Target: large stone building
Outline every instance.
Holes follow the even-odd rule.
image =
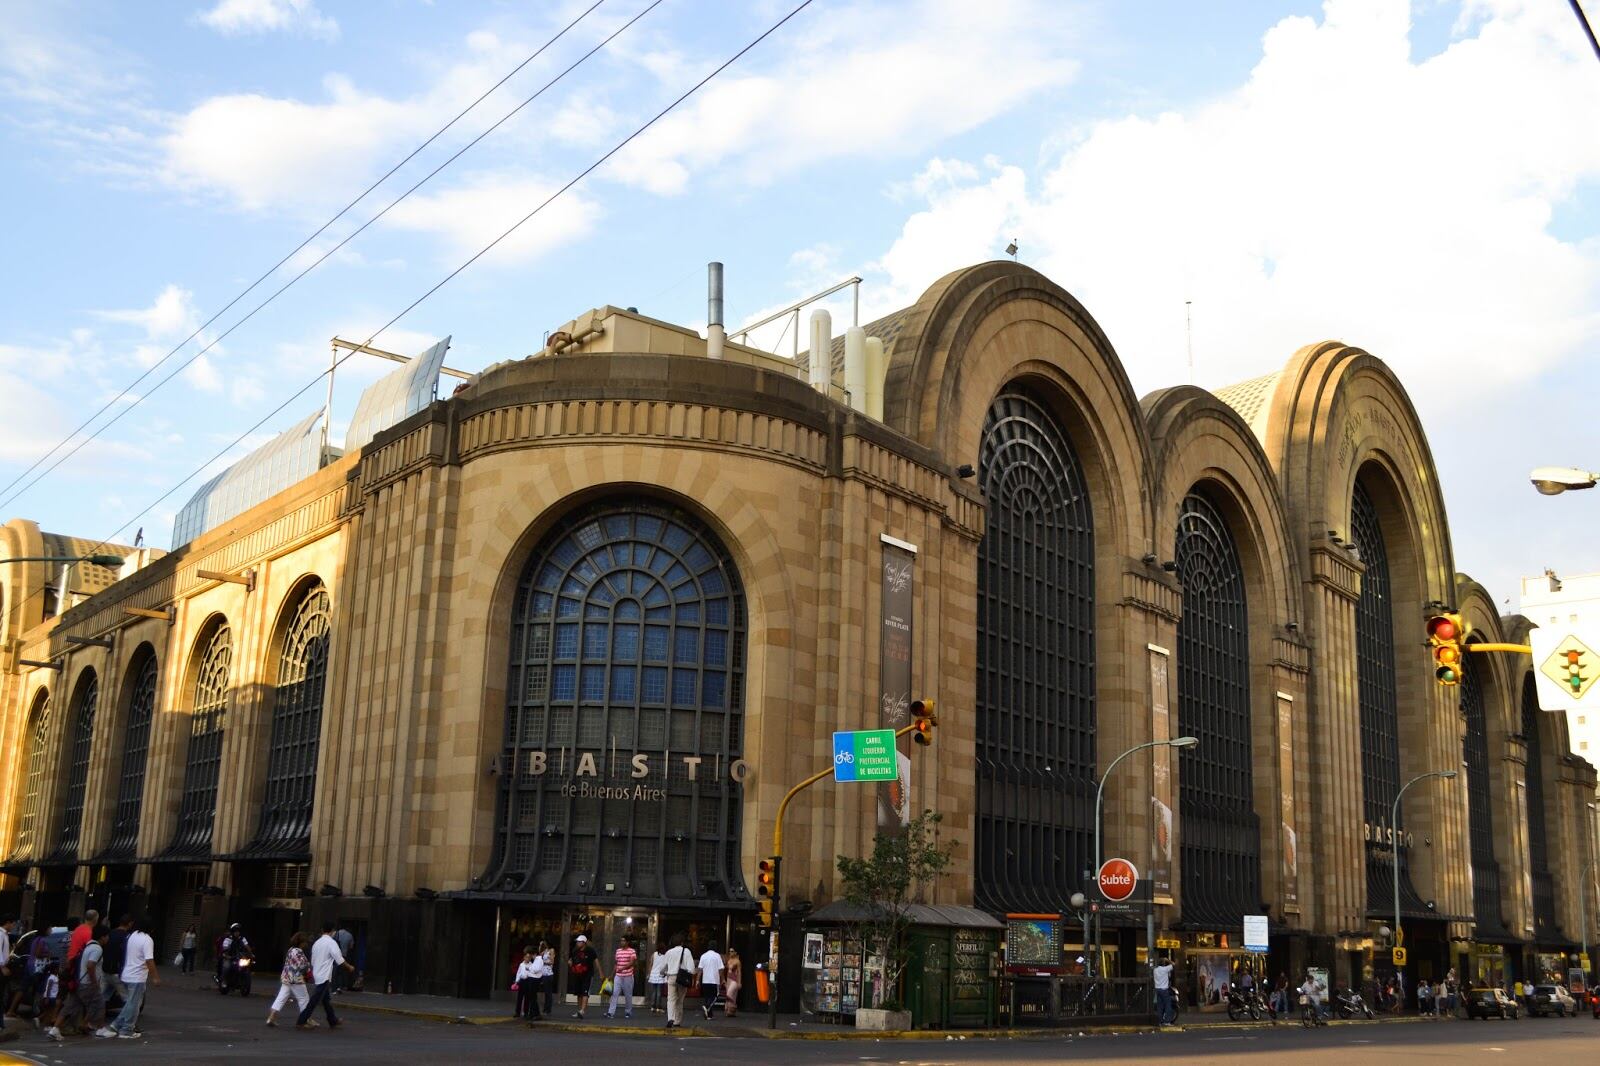
[[[1132,858],[1156,890],[1155,937],[1198,972],[1238,951],[1242,914],[1269,916],[1276,970],[1326,964],[1341,983],[1382,961],[1395,853],[1413,978],[1457,966],[1480,976],[1528,975],[1577,947],[1582,871],[1595,858],[1593,767],[1567,753],[1563,719],[1534,706],[1526,656],[1472,655],[1459,688],[1437,686],[1422,634],[1430,610],[1457,607],[1482,641],[1518,641],[1527,626],[1457,568],[1430,448],[1400,381],[1378,357],[1336,342],[1306,346],[1277,371],[1217,393],[1179,386],[1138,399],[1110,342],[1076,299],[1030,268],[994,261],[945,276],[912,306],[870,325],[865,370],[835,342],[833,376],[733,343],[712,347],[695,332],[607,306],[568,325],[539,356],[505,363],[117,581],[61,602],[53,570],[0,564],[0,852],[7,874],[0,902],[42,925],[96,902],[149,909],[168,948],[190,923],[206,938],[234,918],[264,942],[331,915],[358,931],[370,986],[474,995],[503,987],[512,952],[531,939],[685,932],[758,950],[751,885],[786,789],[832,760],[831,732],[896,721],[907,695],[939,699],[937,743],[910,751],[909,807],[940,811],[957,863],[931,899],[1004,913],[1071,913],[1091,859],[1095,789],[1110,761],[1135,744],[1189,734],[1200,744],[1124,759],[1105,786],[1105,852]],[[785,902],[832,900],[836,855],[864,852],[882,815],[872,788],[825,783],[799,796],[786,824]],[[1108,964],[1130,974],[1144,956],[1145,919],[1111,924]],[[52,555],[34,524],[16,519],[0,532],[0,556]],[[886,562],[895,594],[911,588],[909,630],[884,626]],[[1418,773],[1449,770],[1406,791],[1398,834],[1389,814],[1398,789]],[[911,689],[895,684],[883,651],[910,664]]]

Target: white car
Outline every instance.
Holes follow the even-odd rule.
[[[1563,986],[1552,984],[1534,985],[1531,993],[1527,998],[1529,1013],[1533,1016],[1548,1014],[1576,1016],[1578,1010],[1576,1002]]]

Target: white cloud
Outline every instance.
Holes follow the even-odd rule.
[[[220,0],[215,6],[197,16],[200,22],[222,34],[229,36],[278,32],[292,32],[330,41],[339,38],[339,26],[335,19],[320,12],[314,0]]]
[[[95,311],[95,316],[108,321],[137,325],[144,330],[150,339],[167,339],[190,334],[199,323],[191,292],[175,284],[167,284],[149,308]],[[166,352],[156,353],[152,346],[144,345],[136,349],[135,358],[143,365],[150,365]]]
[[[202,392],[216,394],[223,390],[223,381],[220,373],[207,355],[200,355],[181,372],[181,377],[194,388]]]
[[[910,183],[927,201],[876,265],[901,303],[950,268],[999,255],[1008,237],[1020,236],[1023,258],[1072,290],[1107,329],[1141,391],[1186,379],[1183,302],[1192,299],[1200,382],[1221,385],[1275,368],[1301,343],[1332,337],[1370,348],[1422,381],[1428,369],[1448,365],[1455,371],[1431,396],[1454,401],[1551,366],[1597,337],[1600,249],[1560,240],[1549,232],[1552,215],[1581,182],[1600,179],[1600,143],[1580,102],[1595,98],[1600,72],[1559,9],[1503,4],[1467,38],[1418,63],[1409,58],[1406,8],[1379,0],[1328,0],[1324,19],[1286,18],[1265,35],[1261,60],[1241,88],[1186,111],[1105,121],[1093,127],[1055,164],[1037,175],[989,162],[975,181],[969,166],[936,160]]]
[[[852,156],[913,151],[977,127],[1044,90],[1064,86],[1075,78],[1080,64],[1067,56],[1076,31],[1074,6],[1033,0],[996,0],[977,5],[964,0],[937,0],[914,5],[854,5],[809,11],[791,24],[793,32],[771,47],[789,47],[764,73],[745,73],[736,65],[707,85],[697,96],[619,153],[607,171],[612,178],[666,195],[684,191],[695,169],[715,169],[718,177],[759,184],[796,168]],[[685,66],[674,57],[666,69]],[[753,54],[744,65],[761,61]]]
[[[489,244],[512,224],[542,204],[560,185],[514,172],[475,175],[464,184],[432,194],[416,194],[399,205],[385,217],[385,223],[399,229],[432,234],[442,239],[454,264]],[[597,204],[573,190],[561,196],[494,249],[485,260],[499,263],[526,262],[587,233],[601,212]]]

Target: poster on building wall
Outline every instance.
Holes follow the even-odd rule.
[[[1151,856],[1148,873],[1153,902],[1157,904],[1171,904],[1171,873],[1173,866],[1172,749],[1163,744],[1152,748],[1153,761],[1151,814],[1152,836]],[[1169,650],[1148,644],[1150,691],[1149,697],[1152,716],[1152,741],[1166,741],[1172,737],[1169,691]]]
[[[1289,912],[1298,912],[1298,842],[1294,816],[1293,739],[1293,697],[1280,691],[1277,695],[1278,770],[1281,811],[1283,859],[1282,867],[1283,885],[1283,908]]]
[[[880,635],[880,684],[877,727],[898,729],[908,723],[912,684],[913,619],[915,546],[882,534],[882,601]],[[907,774],[894,781],[877,785],[877,824],[879,831],[898,833],[907,824],[910,807],[909,779]],[[904,760],[905,738],[898,743]]]

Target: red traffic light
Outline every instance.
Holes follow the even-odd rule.
[[[1430,618],[1427,623],[1426,631],[1429,639],[1438,642],[1451,642],[1457,640],[1460,635],[1460,625],[1453,616],[1445,615],[1438,615]]]

